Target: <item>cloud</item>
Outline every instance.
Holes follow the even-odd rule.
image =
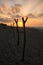
[[[20,15],[16,15],[13,17],[19,18],[22,16]]]
[[[20,3],[18,4],[22,3],[22,0],[0,0],[0,5],[6,4],[10,6],[15,5],[13,4]]]
[[[2,13],[7,14],[8,12],[9,10],[10,12],[10,7],[7,5],[4,5],[0,6],[0,13]]]
[[[0,13],[3,13],[3,11],[1,7],[0,8]]]
[[[1,23],[2,22],[5,22],[6,20],[2,18],[0,18]]]
[[[6,4],[4,5],[7,5],[11,7],[12,9],[11,11],[10,9],[8,13],[8,14],[21,13],[24,15],[28,15],[26,14],[31,13],[33,14],[34,13],[35,14],[34,12],[36,12],[36,14],[37,14],[42,13],[43,13],[43,0],[0,0],[0,6]],[[5,9],[7,9],[7,7],[8,6],[5,6]],[[7,13],[8,10],[6,11]]]
[[[20,4],[16,4],[13,6],[12,7],[9,11],[8,14],[9,14],[15,17],[19,17],[23,14],[21,13],[22,5]]]
[[[35,18],[37,17],[33,14],[31,13],[27,15],[27,17],[31,18]]]
[[[11,15],[11,16],[20,18],[22,15],[21,11],[22,7],[22,5],[20,4],[16,4],[10,8],[6,5],[2,5],[0,8],[0,15],[1,13],[4,14],[8,14],[5,16],[10,15]],[[2,16],[4,17],[3,14]]]
[[[15,21],[13,19],[5,18],[0,17],[0,21],[3,22],[10,22],[8,21],[12,22]]]
[[[10,6],[13,5],[14,2],[11,0],[0,0],[0,5],[2,5],[6,4]],[[14,1],[15,1],[16,0],[14,0]]]
[[[38,3],[41,4],[43,3],[43,0],[38,0]]]
[[[39,14],[38,13],[38,17],[43,17],[43,13]]]
[[[11,8],[6,5],[2,5],[0,8],[0,13],[2,13],[10,15],[18,15],[19,14],[20,16],[21,12],[22,6],[21,4],[15,4],[15,5],[11,7]]]
[[[15,4],[13,8],[13,10],[14,8],[16,12],[14,13],[20,13],[22,7],[23,6],[19,4]]]

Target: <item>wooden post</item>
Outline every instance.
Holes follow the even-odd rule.
[[[25,21],[23,16],[22,18],[23,24],[24,36],[24,42],[23,46],[23,50],[22,54],[23,52],[22,57],[22,61],[24,61],[25,52],[26,40],[26,33],[25,28],[25,24],[28,18],[28,16]]]
[[[17,41],[17,45],[19,45],[19,35],[18,24],[18,19],[14,19],[16,23],[17,29],[18,36]]]

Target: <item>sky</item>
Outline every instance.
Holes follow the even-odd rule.
[[[26,26],[30,26],[31,27],[32,26],[32,27],[43,27],[43,0],[0,0],[0,17],[4,17],[5,18],[4,16],[8,16],[9,15],[9,17],[17,17],[20,18],[20,17],[27,17],[29,18],[28,21],[26,22]],[[22,23],[19,23],[20,26],[22,26]],[[2,20],[0,22],[4,22]],[[7,23],[11,23],[11,22],[7,22]],[[1,14],[4,14],[1,16]],[[5,15],[3,16],[3,15]],[[20,19],[19,20],[20,21]],[[10,20],[9,21],[10,21]],[[12,21],[12,20],[11,21]],[[4,23],[5,23],[5,22]]]

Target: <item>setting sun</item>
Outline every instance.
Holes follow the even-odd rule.
[[[18,22],[18,27],[23,27],[23,23],[22,22]]]

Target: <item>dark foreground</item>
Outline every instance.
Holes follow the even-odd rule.
[[[24,38],[23,34],[24,36],[23,32],[23,28],[19,28],[19,46],[17,46],[17,31],[15,27],[13,28],[14,27],[9,27],[5,25],[0,24],[0,65],[7,65],[5,64],[10,65],[43,65],[43,30],[32,28],[26,28],[26,41],[25,50],[24,61],[21,61],[22,57],[23,52],[22,54],[23,50],[23,46],[24,42],[23,40]]]

